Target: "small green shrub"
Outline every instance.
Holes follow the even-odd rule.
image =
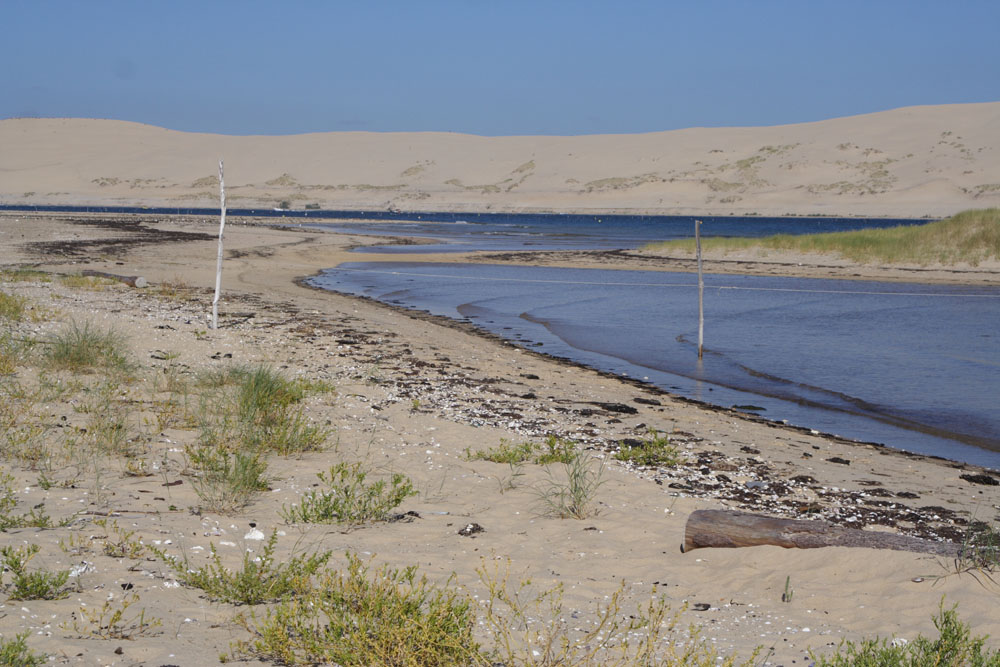
[[[449,585],[437,587],[418,575],[415,566],[401,570],[384,567],[370,575],[368,565],[349,553],[347,573],[326,571],[308,595],[286,599],[261,617],[244,615],[238,619],[254,638],[238,645],[239,654],[288,665],[333,664],[348,666],[386,665],[421,667],[486,664],[474,639],[475,615],[470,600]]]
[[[593,457],[584,451],[577,451],[569,462],[563,464],[565,479],[557,479],[553,474],[550,467],[546,469],[549,479],[545,486],[536,490],[544,515],[568,518],[584,519],[597,513],[594,504],[597,492],[603,483],[604,462],[602,459],[596,468],[592,465]]]
[[[253,605],[278,601],[294,596],[304,595],[312,589],[312,579],[331,557],[331,551],[295,556],[276,564],[274,555],[278,536],[275,529],[258,556],[245,550],[241,570],[233,571],[224,566],[214,544],[211,545],[211,563],[197,570],[193,569],[186,556],[182,559],[172,556],[153,546],[149,547],[152,552],[174,570],[179,581],[188,586],[201,589],[214,600],[240,605]]]
[[[644,467],[675,466],[682,461],[679,449],[675,446],[670,444],[668,435],[650,429],[648,438],[637,444],[627,444],[623,443],[621,449],[614,455],[617,460]]]
[[[828,657],[809,654],[818,667],[912,667],[935,666],[958,667],[970,666],[981,667],[1000,667],[1000,651],[983,650],[987,637],[972,637],[968,626],[960,621],[955,606],[946,610],[942,599],[938,613],[934,618],[934,624],[940,636],[935,639],[920,635],[911,642],[895,644],[885,639],[867,639],[857,643],[850,641],[842,642],[834,655]]]
[[[35,654],[28,648],[26,640],[30,633],[24,632],[9,640],[0,639],[0,667],[40,667],[47,663],[47,657],[43,654]]]
[[[88,323],[80,325],[74,321],[69,327],[54,336],[49,342],[45,357],[50,367],[59,370],[68,370],[74,372],[89,372],[95,370],[118,371],[127,372],[133,369],[133,365],[129,358],[124,340],[119,334],[110,329],[106,331],[99,331]]]
[[[65,598],[70,594],[65,585],[69,576],[69,571],[51,572],[43,570],[27,572],[27,563],[41,550],[37,544],[32,544],[25,547],[15,548],[9,545],[0,548],[0,557],[4,570],[9,572],[13,575],[10,599],[15,600],[52,600]]]
[[[481,460],[512,465],[528,462],[544,465],[552,463],[569,463],[576,453],[576,445],[572,441],[561,439],[551,434],[543,444],[528,442],[517,444],[501,439],[500,445],[489,449],[473,452],[467,447],[465,451],[466,460]]]
[[[338,463],[327,471],[316,474],[328,490],[311,490],[304,495],[298,505],[282,507],[281,514],[288,523],[330,523],[358,525],[374,521],[388,520],[390,511],[399,505],[408,497],[416,494],[410,480],[401,474],[393,474],[389,480],[382,479],[366,484],[367,472],[360,463]]]

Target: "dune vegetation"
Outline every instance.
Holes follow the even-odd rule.
[[[965,211],[943,220],[920,225],[905,225],[888,228],[806,235],[777,235],[760,238],[704,238],[701,243],[705,252],[731,252],[743,250],[785,251],[836,255],[859,263],[940,265],[969,264],[974,266],[983,261],[1000,259],[1000,208]],[[694,239],[687,239],[649,244],[642,249],[652,251],[679,250],[694,251]]]

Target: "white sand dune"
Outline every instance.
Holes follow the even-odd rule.
[[[227,195],[232,206],[274,206],[285,200],[295,208],[398,208],[404,210],[532,210],[675,213],[918,216],[943,216],[965,209],[1000,205],[1000,102],[916,107],[795,125],[743,128],[699,128],[635,135],[485,137],[446,133],[393,133],[337,132],[288,136],[231,136],[178,132],[130,122],[82,119],[12,119],[0,121],[0,199],[1,203],[148,205],[213,205],[217,200],[217,160],[226,160]]]

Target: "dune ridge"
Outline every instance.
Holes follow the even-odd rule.
[[[1000,102],[914,107],[807,123],[768,127],[702,128],[624,135],[487,137],[437,132],[405,133],[337,132],[281,136],[234,136],[180,132],[132,122],[88,119],[9,119],[0,121],[0,202],[7,204],[215,205],[218,196],[217,159],[226,159],[227,198],[233,206],[274,206],[413,210],[574,211],[680,214],[843,215],[939,217],[964,209],[1000,206]]]

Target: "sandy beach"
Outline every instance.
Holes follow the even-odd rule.
[[[18,337],[47,340],[72,321],[120,331],[139,370],[111,401],[128,413],[130,456],[73,454],[93,416],[84,408],[94,391],[52,393],[19,417],[15,425],[37,424],[32,452],[7,452],[2,469],[11,476],[17,515],[42,507],[59,526],[51,528],[11,528],[2,537],[4,545],[38,544],[41,550],[30,566],[74,570],[69,597],[57,600],[6,601],[0,608],[2,636],[29,629],[28,644],[60,664],[189,665],[213,663],[249,633],[232,619],[247,608],[209,600],[201,590],[177,584],[177,573],[148,552],[133,558],[107,554],[111,520],[140,540],[201,567],[213,547],[233,567],[247,548],[260,553],[263,536],[278,530],[279,555],[332,550],[331,565],[343,568],[347,552],[397,567],[416,566],[431,579],[482,599],[485,589],[477,569],[505,568],[538,591],[561,584],[573,637],[596,621],[596,610],[624,582],[623,614],[657,592],[724,655],[750,656],[757,647],[766,665],[809,664],[808,651],[828,652],[844,638],[934,635],[932,617],[943,600],[994,647],[1000,646],[999,587],[980,572],[957,574],[953,558],[862,548],[785,549],[773,546],[681,552],[686,520],[695,509],[732,509],[940,540],[961,541],[970,520],[1000,520],[1000,492],[995,471],[840,439],[688,400],[522,349],[459,323],[302,287],[297,280],[346,260],[358,237],[229,221],[219,330],[209,329],[218,220],[151,216],[115,217],[8,213],[0,217],[0,264],[69,276],[85,269],[145,277],[151,286],[139,290],[116,282],[91,286],[59,279],[5,280],[2,290],[26,298],[31,316],[9,327]],[[327,387],[304,398],[303,416],[329,433],[323,451],[268,457],[269,488],[237,513],[204,512],[188,452],[202,437],[196,421],[157,419],[170,395],[164,378],[188,382],[233,364],[264,365]],[[282,512],[317,484],[316,474],[341,461],[362,463],[376,479],[404,473],[417,491],[399,506],[400,520],[355,527],[287,522]],[[603,480],[586,519],[547,516],[537,495],[562,468],[528,463],[516,468],[468,456],[506,443],[543,442],[550,437],[572,442],[603,466]],[[83,612],[129,595],[162,625],[122,638],[97,638],[82,629]],[[615,460],[622,443],[647,438],[650,429],[667,434],[682,459],[672,467],[642,468]],[[831,275],[825,258],[716,258],[796,275]],[[992,266],[920,274],[920,279],[997,284],[997,267]],[[647,267],[636,257],[533,256],[526,261]],[[37,388],[40,369],[24,361],[7,380]],[[909,279],[905,268],[889,276],[885,271],[864,277]],[[99,380],[86,374],[75,381],[86,388]],[[484,530],[462,534],[471,523]]]

